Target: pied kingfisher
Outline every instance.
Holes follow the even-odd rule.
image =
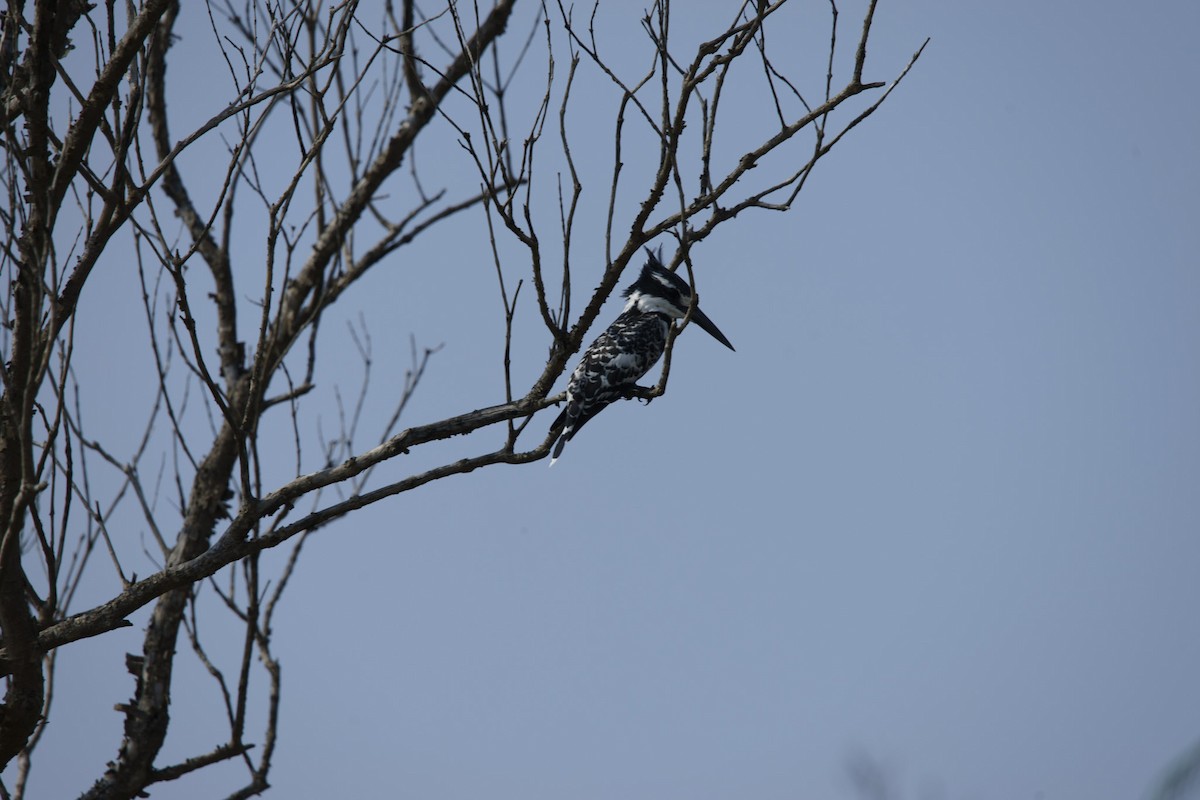
[[[551,431],[560,431],[553,450],[551,465],[558,459],[566,443],[593,417],[615,400],[629,396],[636,383],[662,356],[672,320],[682,319],[687,313],[692,296],[691,288],[686,281],[664,267],[654,253],[647,249],[648,259],[637,281],[623,291],[627,301],[621,314],[588,348],[571,376],[567,389],[566,405],[551,427]],[[708,317],[696,306],[690,318],[704,330],[732,351],[732,344]]]

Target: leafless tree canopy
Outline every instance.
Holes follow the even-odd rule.
[[[673,238],[671,266],[693,274],[690,253],[712,233],[744,212],[788,210],[818,161],[881,105],[918,56],[885,83],[867,80],[874,0],[846,19],[833,0],[745,1],[699,41],[677,42],[668,0],[645,10],[638,40],[604,41],[605,22],[630,13],[626,4],[447,4],[209,0],[209,4],[8,0],[0,46],[3,199],[3,396],[0,402],[0,661],[8,685],[0,712],[0,764],[9,764],[3,797],[24,797],[36,747],[53,707],[55,660],[59,648],[130,625],[130,613],[151,609],[140,652],[95,669],[129,670],[130,699],[113,698],[125,720],[109,766],[83,796],[128,798],[218,762],[243,761],[246,780],[231,797],[258,795],[268,787],[281,696],[280,669],[272,650],[272,620],[308,533],[363,506],[481,466],[539,461],[549,452],[544,409],[562,398],[552,393],[632,259],[655,238]],[[403,412],[436,348],[412,345],[412,365],[383,434],[365,449],[356,427],[368,384],[343,407],[339,432],[314,431],[299,422],[319,383],[322,318],[342,297],[427,232],[449,225],[490,246],[508,338],[497,344],[504,384],[435,420],[410,423]],[[112,357],[149,365],[144,383],[123,390],[148,410],[132,439],[95,423],[93,374],[72,363],[77,343],[108,336],[100,289],[114,263],[137,268],[142,333]],[[229,725],[226,740],[175,764],[161,760],[176,657],[198,659],[210,673]],[[201,591],[239,619],[245,638],[236,664],[209,658],[196,614]],[[465,435],[472,454],[372,482],[374,467],[435,442]],[[604,87],[610,126],[601,137],[571,127],[582,79]],[[725,136],[727,108],[751,88],[765,100],[762,127],[748,144]],[[799,23],[822,32],[817,74],[797,74],[790,52]],[[102,602],[75,602],[97,565],[120,583]],[[512,326],[527,319],[540,326],[545,344],[536,353],[514,352]],[[361,359],[370,364],[369,319],[354,328]],[[603,241],[603,257],[578,258],[575,240]],[[517,383],[511,363],[538,363],[535,379]],[[644,66],[634,74],[613,59],[620,48]],[[579,213],[592,196],[607,213]],[[652,168],[627,171],[631,158]]]

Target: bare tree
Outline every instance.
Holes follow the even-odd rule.
[[[628,76],[602,37],[603,21],[625,9],[537,3],[515,14],[513,0],[423,7],[410,0],[365,10],[356,2],[214,0],[182,9],[178,0],[91,4],[78,0],[8,0],[0,46],[3,201],[3,396],[0,402],[0,660],[8,687],[0,713],[0,764],[9,764],[3,797],[22,797],[52,702],[57,649],[131,625],[130,614],[149,608],[141,652],[125,656],[134,696],[121,705],[125,730],[108,769],[83,796],[125,799],[218,762],[243,761],[247,779],[230,797],[250,797],[268,788],[281,694],[280,671],[272,650],[272,620],[308,533],[369,504],[481,466],[539,461],[552,440],[533,416],[562,398],[552,391],[639,249],[663,235],[674,240],[671,269],[684,265],[694,286],[691,250],[743,211],[788,210],[819,160],[886,100],[921,51],[888,84],[865,79],[875,1],[847,27],[835,2],[744,2],[699,43],[675,43],[668,0],[658,0],[641,19],[643,71]],[[435,420],[399,427],[435,348],[412,345],[412,365],[376,445],[361,449],[360,419],[369,380],[342,405],[339,431],[312,433],[303,414],[318,381],[323,318],[344,295],[428,231],[449,225],[490,244],[506,328],[502,351],[504,384]],[[122,357],[151,364],[144,383],[127,392],[149,408],[135,442],[91,422],[93,391],[72,362],[77,342],[106,336],[102,313],[81,313],[115,262],[135,264],[145,331]],[[178,763],[162,763],[177,654],[190,651],[211,674],[229,726],[225,740]],[[577,80],[586,73],[606,85],[613,112],[603,151],[570,123]],[[233,666],[208,657],[198,611],[202,592],[229,610],[245,631]],[[441,440],[465,435],[472,453],[383,482],[373,481],[375,466]],[[748,144],[725,141],[726,107],[751,87],[765,99],[765,125]],[[815,79],[790,74],[790,26],[824,26],[828,48]],[[80,610],[72,604],[95,564],[104,561],[119,575],[120,590]],[[538,322],[549,354],[514,353],[512,327],[527,314]],[[573,262],[573,243],[581,236],[604,237],[603,271],[596,275]],[[210,56],[203,64],[173,61],[179,42],[208,41]],[[372,357],[368,323],[352,329],[366,377]],[[607,202],[602,216],[578,214],[586,188]],[[512,360],[542,364],[534,380],[516,385]],[[198,86],[231,88],[207,109]],[[647,160],[654,168],[633,175],[623,168],[628,158]],[[140,542],[126,530],[132,512],[149,537]],[[578,161],[580,141],[590,148],[587,170]]]

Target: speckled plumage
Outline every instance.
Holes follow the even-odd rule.
[[[550,429],[560,431],[553,450],[551,464],[559,457],[566,443],[593,417],[615,400],[627,395],[626,391],[651,369],[663,354],[671,321],[685,316],[691,299],[691,287],[681,278],[665,269],[651,252],[639,279],[624,292],[628,300],[623,312],[586,350],[568,383],[566,404]],[[732,350],[732,345],[708,318],[696,308],[692,317],[700,326]]]
[[[642,313],[635,308],[623,312],[606,331],[593,342],[572,374],[567,388],[568,400],[553,427],[563,426],[552,457],[557,460],[565,445],[583,425],[608,405],[622,396],[622,388],[635,384],[659,359],[663,352],[671,319],[663,313]]]

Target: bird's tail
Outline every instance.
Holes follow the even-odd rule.
[[[573,435],[576,429],[575,420],[578,414],[571,414],[574,405],[569,401],[551,425],[550,431],[560,431],[554,446],[549,466],[553,466],[562,453],[566,443]]]
[[[548,466],[552,467],[553,466],[561,454],[563,449],[565,446],[567,439],[565,434],[559,437],[554,447],[551,459]]]

